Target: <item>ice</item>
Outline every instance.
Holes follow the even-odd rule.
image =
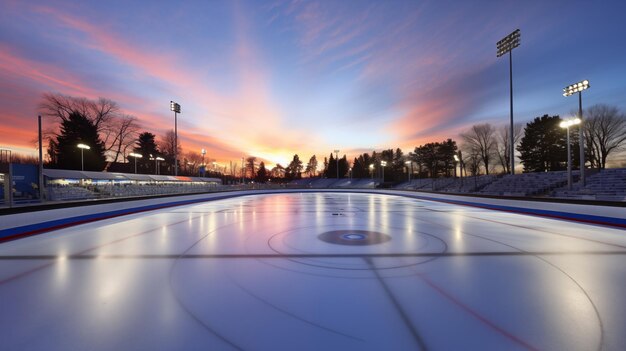
[[[626,233],[622,230],[386,195],[337,193],[306,193],[247,196],[165,209],[86,224],[1,244],[0,249],[0,337],[2,350],[177,350],[281,350],[365,350],[468,349],[623,350],[626,346],[626,302]],[[319,234],[344,230],[350,240],[358,241],[373,232],[391,236],[391,240],[369,245],[346,245],[320,240]]]

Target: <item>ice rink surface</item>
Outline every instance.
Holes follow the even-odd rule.
[[[308,193],[247,196],[177,207],[101,221],[0,244],[0,350],[445,350],[625,350],[626,340],[626,231],[622,230],[386,195],[333,193]]]

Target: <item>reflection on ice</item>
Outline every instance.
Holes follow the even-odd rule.
[[[617,230],[381,195],[320,193],[249,196],[156,211],[115,221],[103,221],[0,245],[0,257],[23,255],[22,259],[0,259],[0,337],[6,349],[89,350],[132,349],[168,350],[175,349],[295,349],[300,350],[345,349],[373,350],[458,349],[622,349],[626,344],[626,307],[622,297],[626,294],[625,235]],[[353,233],[340,242],[320,240],[320,234],[328,232]],[[387,235],[392,239],[355,244],[349,240],[366,240],[368,231]]]

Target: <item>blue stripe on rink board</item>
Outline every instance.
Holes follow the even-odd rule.
[[[236,197],[251,195],[290,193],[298,193],[298,191],[260,191],[256,193],[234,194],[221,195],[197,199],[177,201],[136,207],[125,209],[78,216],[43,222],[34,224],[0,230],[0,242],[71,226],[115,217],[165,208]],[[620,218],[546,210],[489,204],[449,199],[444,199],[408,193],[399,193],[395,194],[370,191],[359,191],[358,193],[365,193],[389,195],[398,195],[411,198],[487,209],[559,219],[570,220],[578,222],[597,224],[620,228],[626,228],[626,219]],[[317,192],[337,192],[332,190],[323,190]],[[341,193],[349,193],[349,191],[342,191]]]
[[[557,211],[536,209],[520,207],[507,206],[473,202],[457,200],[445,199],[431,197],[418,195],[408,195],[409,197],[426,200],[453,204],[509,212],[533,215],[544,217],[564,219],[581,222],[598,224],[623,228],[626,228],[626,219],[622,218],[600,216]]]

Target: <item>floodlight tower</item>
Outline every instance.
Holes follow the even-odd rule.
[[[336,155],[336,167],[337,179],[339,179],[339,175],[338,160],[338,154],[340,150],[336,149],[335,148],[334,152]]]
[[[178,148],[177,139],[177,114],[182,112],[181,111],[181,106],[177,103],[170,101],[170,110],[174,112],[175,116],[175,135],[174,146],[175,176],[179,175],[178,174],[177,152],[177,146]]]
[[[582,91],[587,89],[590,87],[588,79],[568,86],[563,89],[564,93],[562,95],[566,97],[578,93],[579,101],[579,109],[578,118],[580,121],[579,137],[580,151],[580,179],[583,186],[587,185],[586,184],[585,175],[584,168],[585,170],[584,139],[583,117],[582,104]]]
[[[497,42],[497,57],[500,57],[507,53],[509,54],[510,78],[510,168],[511,174],[515,174],[514,168],[515,164],[514,155],[514,138],[513,134],[514,130],[513,123],[513,87],[512,64],[512,50],[519,46],[521,33],[519,29],[517,29],[505,37],[501,40]]]

